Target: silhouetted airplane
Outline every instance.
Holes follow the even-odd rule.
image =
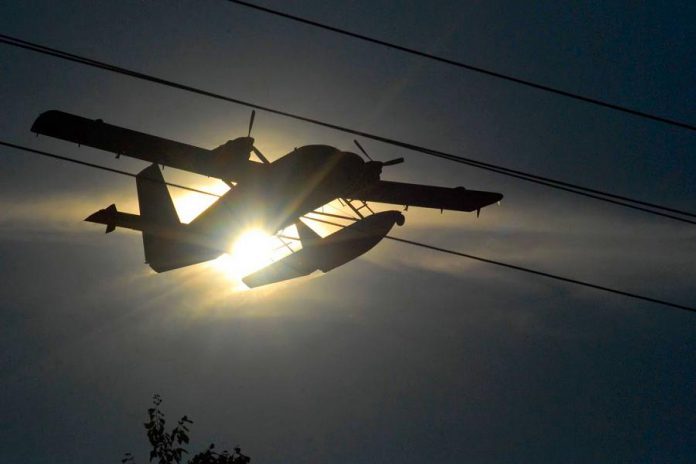
[[[154,136],[63,112],[53,110],[41,114],[31,127],[33,132],[139,159],[153,163],[136,176],[140,215],[120,212],[112,205],[89,216],[86,220],[106,225],[106,233],[120,227],[142,231],[146,263],[158,273],[214,259],[229,250],[231,239],[251,224],[274,235],[294,223],[297,227],[301,249],[244,278],[246,285],[253,287],[306,275],[317,270],[328,271],[353,259],[368,251],[384,238],[395,224],[403,225],[404,217],[399,211],[386,211],[363,216],[368,201],[401,205],[472,212],[499,201],[504,197],[499,193],[386,181],[380,180],[382,168],[403,162],[403,157],[385,162],[373,161],[356,140],[357,145],[370,161],[364,161],[359,155],[324,145],[311,145],[300,147],[271,163],[255,146],[251,133],[255,112],[251,116],[248,134],[210,150]],[[221,179],[232,188],[188,225],[180,222],[158,164]],[[342,199],[361,219],[323,239],[301,221],[301,217],[336,199]],[[252,151],[262,162],[250,160]]]

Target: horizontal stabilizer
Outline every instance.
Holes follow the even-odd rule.
[[[106,225],[105,233],[109,233],[115,230],[116,226],[116,223],[119,212],[118,212],[115,204],[111,204],[111,205],[104,209],[98,211],[92,214],[85,219],[85,221],[97,223]]]

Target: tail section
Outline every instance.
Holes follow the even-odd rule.
[[[115,204],[111,204],[110,206],[104,209],[98,211],[92,214],[85,219],[85,221],[97,223],[106,225],[105,233],[109,233],[114,231],[117,225],[119,218],[119,214],[123,214],[118,212]]]
[[[164,227],[177,228],[181,225],[172,200],[158,165],[152,164],[137,175],[136,184],[141,218],[143,222]],[[176,241],[166,238],[154,231],[142,230],[143,241],[145,256],[145,260],[155,271],[159,272],[163,265],[170,260],[176,249]]]
[[[180,222],[172,200],[158,166],[154,164],[139,173],[136,177],[136,182],[140,211],[140,215],[119,212],[114,204],[91,215],[84,220],[106,225],[106,233],[112,232],[117,226],[142,231],[146,263],[158,273],[214,259],[223,253],[219,250],[211,247],[204,238],[191,233],[186,225]]]
[[[136,175],[136,181],[140,211],[140,216],[143,222],[155,226],[153,230],[143,229],[143,240],[146,263],[157,272],[162,272],[214,259],[223,253],[203,246],[185,233],[186,226],[181,223],[158,165],[153,164]]]

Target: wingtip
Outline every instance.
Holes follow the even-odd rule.
[[[30,130],[33,133],[43,133],[44,129],[49,125],[56,116],[64,113],[56,109],[52,109],[40,113],[33,123]]]

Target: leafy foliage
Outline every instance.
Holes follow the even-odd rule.
[[[144,423],[148,439],[152,447],[149,457],[150,462],[157,460],[159,464],[182,464],[184,455],[188,453],[185,446],[189,443],[189,425],[194,424],[186,415],[179,419],[176,426],[168,433],[165,428],[166,422],[164,413],[159,409],[162,402],[161,396],[154,394],[153,399],[154,407],[148,409],[148,421]],[[242,453],[240,447],[234,447],[232,454],[226,450],[218,453],[214,444],[210,444],[206,450],[195,455],[188,460],[188,464],[248,464],[251,459]],[[131,453],[126,453],[121,461],[122,464],[135,464],[135,459]]]

